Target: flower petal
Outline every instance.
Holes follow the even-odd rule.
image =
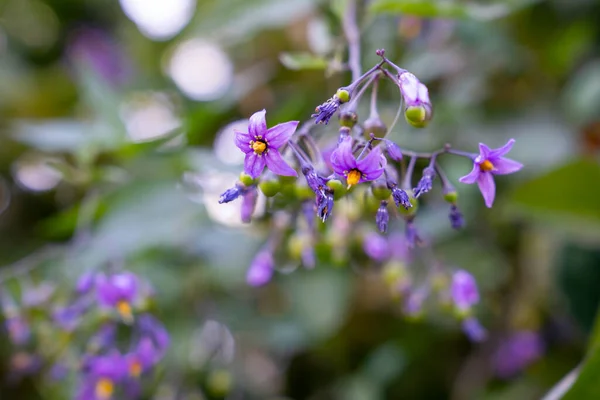
[[[265,156],[260,156],[253,152],[246,153],[244,164],[244,171],[248,174],[254,179],[259,177],[263,170],[265,165]]]
[[[504,157],[500,157],[493,161],[494,169],[492,172],[495,174],[501,175],[510,174],[519,171],[523,166],[523,164],[513,160]]]
[[[236,145],[239,149],[245,153],[252,151],[252,149],[250,145],[250,143],[253,139],[248,133],[240,131],[234,129],[234,141]]]
[[[284,176],[297,176],[297,172],[286,163],[281,156],[279,152],[275,149],[271,149],[266,153],[265,158],[266,164],[269,169],[276,174]]]
[[[478,157],[477,157],[475,161],[479,163],[484,161],[489,158],[489,153],[490,155],[491,150],[488,146],[482,143],[479,143],[479,149],[480,153]]]
[[[485,203],[488,208],[491,208],[493,204],[495,196],[495,184],[493,174],[484,172],[479,175],[477,182],[480,190],[483,196]]]
[[[266,119],[265,118],[266,110],[262,110],[257,112],[252,115],[249,120],[249,135],[252,137],[264,136],[267,131]]]
[[[505,145],[499,148],[491,150],[489,153],[488,157],[491,158],[500,157],[506,155],[512,148],[516,140],[511,138]]]
[[[467,184],[472,184],[476,182],[481,172],[479,164],[475,163],[471,172],[463,177],[459,178],[459,182]]]
[[[357,167],[357,163],[352,152],[352,137],[347,137],[339,144],[336,150],[335,149],[331,156],[331,161],[334,171],[342,176],[344,171],[348,171]]]
[[[368,175],[374,171],[381,169],[380,163],[381,161],[381,149],[378,147],[373,148],[365,157],[357,162],[357,168],[364,174]],[[370,177],[368,179],[376,179]]]
[[[277,149],[288,141],[296,130],[299,121],[291,121],[279,124],[267,130],[267,131],[264,137],[267,142],[269,147],[273,149]]]

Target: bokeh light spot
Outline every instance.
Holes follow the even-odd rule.
[[[134,22],[145,36],[155,40],[168,40],[178,33],[188,24],[192,17],[196,6],[196,0],[120,0],[121,7],[128,18]]]

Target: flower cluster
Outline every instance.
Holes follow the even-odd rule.
[[[61,300],[50,285],[44,284],[23,290],[21,304],[17,303],[7,290],[2,292],[2,305],[5,321],[4,325],[11,341],[17,350],[11,362],[11,372],[15,378],[43,370],[51,381],[58,382],[70,375],[78,378],[78,389],[75,398],[82,400],[136,399],[142,395],[143,378],[151,372],[163,357],[169,346],[169,336],[163,324],[147,312],[151,289],[147,283],[132,272],[120,271],[108,273],[100,272],[85,273],[78,280],[69,298]],[[54,329],[33,329],[48,323],[38,319],[41,314],[48,314]],[[43,343],[61,343],[57,345],[44,346]]]
[[[398,88],[402,102],[397,114],[403,113],[408,125],[419,128],[426,126],[434,114],[427,87],[413,74],[387,59],[383,50],[377,50],[380,62],[349,85],[338,89],[334,96],[315,109],[314,123],[305,122],[298,131],[299,121],[291,121],[268,128],[265,109],[250,116],[248,131],[235,131],[235,144],[245,155],[244,170],[235,186],[221,195],[220,203],[231,202],[242,195],[242,218],[246,223],[251,219],[258,191],[268,198],[267,204],[273,223],[269,239],[251,264],[247,277],[248,284],[259,286],[270,281],[284,247],[289,249],[287,256],[298,259],[305,267],[313,267],[318,260],[349,264],[364,257],[373,262],[383,264],[387,283],[405,299],[405,312],[410,315],[419,314],[425,302],[435,290],[443,301],[451,301],[456,314],[463,322],[463,330],[474,340],[483,340],[485,331],[470,312],[479,299],[476,282],[468,272],[461,270],[455,272],[435,267],[425,280],[415,281],[407,265],[411,263],[411,253],[427,244],[416,224],[419,199],[440,182],[444,200],[449,204],[448,218],[453,229],[460,229],[465,223],[458,205],[458,193],[439,162],[441,156],[452,155],[467,158],[472,164],[472,171],[458,180],[462,183],[478,185],[487,207],[492,207],[495,196],[494,175],[510,174],[522,168],[522,164],[504,157],[514,145],[513,138],[497,150],[480,143],[478,153],[459,151],[449,145],[429,153],[414,152],[387,138],[398,118],[387,128],[379,116],[377,102],[379,81],[386,78]],[[315,127],[320,124],[327,125],[335,113],[339,113],[340,126],[332,140],[314,135]],[[371,88],[370,116],[361,123],[356,112],[361,96]],[[380,235],[397,228],[399,220],[403,234],[394,233],[387,239]],[[426,164],[415,184],[416,167],[424,160]],[[362,243],[363,252],[358,254],[352,243]],[[326,224],[322,228],[315,226],[315,217]],[[401,256],[394,249],[407,249]],[[280,246],[286,239],[289,246]],[[363,221],[366,214],[370,222]]]

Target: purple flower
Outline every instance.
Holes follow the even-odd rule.
[[[138,279],[136,275],[130,272],[123,272],[109,276],[99,275],[96,279],[97,298],[100,304],[107,307],[116,309],[125,320],[131,321],[133,317],[132,312],[131,305],[134,301],[138,292]]]
[[[266,249],[263,249],[258,252],[252,262],[247,272],[246,279],[247,283],[252,286],[261,286],[269,282],[273,276],[274,268],[274,260],[271,252]]]
[[[479,295],[476,281],[472,275],[466,271],[462,270],[458,270],[452,275],[451,292],[451,297],[457,309],[462,312],[469,310],[472,305],[476,304],[479,300]]]
[[[138,319],[138,323],[137,325],[142,335],[152,338],[157,357],[162,358],[170,343],[170,339],[167,331],[162,323],[152,316],[148,314],[143,314]]]
[[[258,192],[255,187],[251,187],[244,193],[242,198],[241,213],[241,218],[242,222],[246,223],[250,223],[252,215],[254,212],[258,196]]]
[[[266,111],[262,110],[253,114],[249,120],[248,133],[235,130],[235,145],[246,154],[244,166],[244,171],[253,178],[259,177],[266,165],[270,170],[276,174],[286,176],[297,176],[297,172],[285,162],[278,150],[282,146],[289,140],[295,131],[299,121],[291,121],[279,124],[267,130],[266,120],[265,117]]]
[[[370,153],[360,160],[358,160],[354,157],[352,149],[352,137],[345,138],[335,151],[331,154],[331,161],[334,171],[341,176],[345,176],[349,187],[366,181],[371,181],[380,177],[383,173],[381,148],[376,147],[369,152]]]
[[[37,355],[28,353],[23,351],[20,351],[12,355],[10,362],[10,372],[8,376],[9,381],[15,381],[28,375],[31,375],[37,372],[42,366],[42,359]]]
[[[323,189],[316,197],[317,215],[324,223],[328,219],[332,212],[334,204],[334,199],[333,192],[328,189]]]
[[[56,362],[51,368],[49,372],[49,376],[51,380],[56,381],[61,381],[66,378],[69,372],[69,368],[68,367],[65,363],[61,362]]]
[[[380,232],[385,233],[387,230],[389,219],[389,213],[387,209],[388,202],[384,200],[381,202],[376,215],[376,223],[380,231]]]
[[[76,292],[79,294],[84,294],[88,292],[93,288],[95,277],[95,272],[86,272],[80,276],[76,284]]]
[[[487,332],[483,326],[479,322],[476,318],[468,318],[463,321],[462,326],[463,331],[468,337],[471,341],[476,342],[480,342],[484,341],[487,337]]]
[[[432,188],[432,182],[435,175],[435,171],[431,168],[428,167],[423,170],[423,175],[419,182],[418,181],[417,187],[413,189],[415,199],[418,198],[421,194],[429,192]]]
[[[410,221],[406,221],[405,232],[405,236],[408,248],[414,248],[417,244],[421,244],[422,240],[419,235],[416,227],[413,221],[411,219]]]
[[[482,143],[479,144],[480,154],[474,157],[474,165],[472,171],[467,175],[460,178],[459,181],[463,183],[470,184],[477,183],[485,201],[486,206],[491,208],[493,204],[495,196],[495,184],[493,176],[498,175],[510,174],[519,171],[523,166],[522,164],[513,160],[502,157],[510,151],[514,144],[515,140],[511,138],[503,147],[495,149],[491,149],[486,145]]]
[[[52,315],[55,323],[63,329],[67,331],[71,331],[76,328],[79,322],[81,317],[87,310],[89,306],[88,299],[82,298],[72,304],[64,307],[59,307],[54,310]]]
[[[98,331],[89,339],[88,344],[88,351],[93,352],[98,352],[103,349],[108,348],[113,346],[116,337],[117,329],[116,324],[112,323],[106,323],[100,327]]]
[[[125,361],[127,365],[127,370],[130,377],[135,378],[139,378],[144,373],[150,370],[160,359],[160,354],[155,347],[151,338],[147,337],[141,338],[134,351],[125,355]]]
[[[107,355],[87,358],[85,364],[85,374],[82,385],[76,398],[79,400],[108,400],[112,398],[115,391],[115,386],[121,382],[127,375],[127,363],[124,357],[118,352],[114,351]]]
[[[376,233],[370,233],[365,236],[363,244],[363,248],[367,256],[375,261],[382,262],[389,258],[390,254],[390,251],[387,240],[383,237]]]
[[[333,96],[324,103],[315,108],[315,113],[310,116],[315,118],[315,124],[328,124],[329,120],[335,113],[339,108],[342,103],[337,96]]]
[[[22,297],[22,302],[23,306],[30,307],[36,307],[41,306],[47,304],[49,300],[55,292],[56,286],[48,282],[43,282],[35,287],[29,287],[25,288]]]
[[[313,167],[307,164],[302,167],[302,172],[304,175],[308,185],[315,194],[319,195],[323,190],[323,188],[327,186],[327,179],[323,178],[317,173]]]
[[[219,200],[219,204],[228,203],[238,198],[239,196],[244,194],[244,190],[240,185],[236,184],[233,188],[228,189],[223,193],[220,196]]]
[[[536,332],[528,331],[523,331],[515,333],[500,343],[493,358],[493,364],[497,375],[502,378],[508,378],[513,376],[541,357],[544,350],[544,345],[542,339]]]

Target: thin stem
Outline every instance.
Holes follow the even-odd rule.
[[[441,181],[443,186],[443,190],[445,193],[454,191],[455,189],[454,187],[448,178],[446,174],[438,163],[436,161],[434,168]]]
[[[466,157],[471,159],[476,158],[474,157],[477,156],[472,153],[456,150],[452,149],[449,147],[448,147],[445,152],[451,154]]]
[[[379,63],[363,74],[357,79],[353,81],[350,85],[343,87],[339,88],[342,89],[346,90],[351,93],[352,93],[362,81],[371,75],[375,72],[380,69],[380,68],[384,63],[384,61],[379,62]]]
[[[395,83],[399,90],[401,98],[400,105],[397,111],[394,119],[392,123],[388,128],[385,135],[386,136],[393,130],[398,121],[403,108],[403,98],[401,89],[397,81],[390,72],[385,69],[381,68],[381,70],[386,76],[387,77]]]
[[[346,11],[343,18],[343,28],[348,44],[348,54],[349,58],[348,62],[352,75],[352,80],[355,81],[359,79],[361,74],[361,63],[360,34],[357,23],[357,9],[356,0],[348,0],[346,7]]]
[[[351,100],[348,104],[345,109],[345,111],[355,111],[357,106],[360,99],[364,94],[367,88],[377,80],[379,76],[379,73],[375,73],[377,74],[372,75],[368,81],[362,86],[357,94],[353,96]]]
[[[374,79],[373,79],[371,96],[370,107],[370,117],[375,118],[379,117],[379,114],[377,110],[377,99],[379,83],[379,78],[380,74],[379,73],[375,75],[374,74]]]
[[[417,157],[411,157],[409,164],[406,171],[403,179],[401,188],[407,190],[405,189],[410,189],[412,188],[411,179],[412,181],[412,176],[417,159]]]

